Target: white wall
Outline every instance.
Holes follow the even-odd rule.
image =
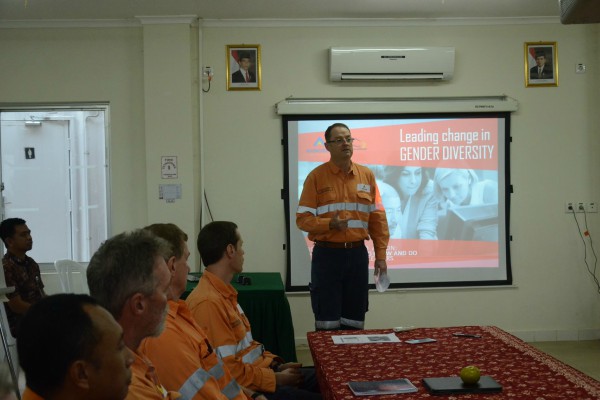
[[[145,149],[144,142],[144,116],[142,38],[141,29],[0,29],[0,105],[79,102],[110,102],[110,122],[109,152],[111,167],[111,191],[112,213],[110,222],[114,233],[144,224],[147,218]]]
[[[597,25],[565,26],[558,24],[539,24],[444,26],[440,25],[372,27],[337,24],[287,27],[226,26],[208,20],[201,29],[200,59],[216,71],[210,92],[203,94],[200,103],[204,185],[213,217],[237,222],[246,243],[246,271],[277,271],[285,275],[285,221],[280,191],[283,186],[283,155],[280,118],[275,114],[274,104],[287,97],[401,97],[489,95],[506,94],[517,99],[521,106],[512,118],[511,177],[515,189],[511,207],[512,259],[515,288],[450,290],[415,290],[371,295],[366,327],[371,328],[399,325],[435,326],[471,324],[493,324],[531,340],[544,340],[600,337],[600,297],[583,264],[583,248],[572,217],[563,213],[565,201],[599,201],[599,119],[597,109],[600,81],[596,72],[600,66]],[[148,207],[146,184],[154,170],[146,167],[145,104],[154,94],[144,93],[143,30],[139,28],[71,29],[0,29],[0,103],[40,102],[110,101],[111,107],[112,226],[115,233],[162,219],[161,206]],[[457,52],[455,79],[447,83],[332,83],[328,81],[327,49],[332,46],[359,46],[363,45],[455,46]],[[225,91],[225,48],[226,44],[258,44],[262,45],[262,91]],[[559,86],[554,88],[524,88],[524,41],[554,41],[558,42]],[[307,294],[289,294],[297,338],[301,340],[314,325]],[[197,223],[183,220],[196,218],[196,210],[181,210],[174,214],[175,223],[191,226]],[[598,214],[587,217],[592,236],[598,227]],[[575,63],[586,63],[588,71],[585,75],[575,75]],[[172,151],[186,153],[187,139],[175,144]],[[197,231],[187,228],[192,249]],[[188,120],[172,130],[190,129]],[[198,202],[200,192],[192,193]]]
[[[204,28],[203,59],[216,70],[211,92],[204,95],[204,152],[206,159],[205,186],[215,219],[229,219],[237,222],[245,241],[247,271],[285,271],[283,202],[278,194],[283,185],[282,168],[281,123],[272,105],[287,97],[390,97],[508,95],[517,99],[521,106],[512,119],[511,174],[515,190],[511,207],[512,259],[515,289],[421,290],[371,295],[366,328],[386,327],[398,325],[435,326],[473,324],[497,325],[530,340],[600,337],[600,297],[583,264],[583,249],[572,218],[564,213],[564,202],[572,198],[578,201],[598,200],[598,117],[593,109],[598,100],[598,31],[596,26],[564,26],[557,24],[466,26],[333,27],[234,27],[208,23]],[[328,81],[327,49],[332,46],[452,46],[456,48],[455,78],[450,83],[333,83]],[[225,45],[241,43],[262,45],[263,84],[260,92],[225,91]],[[559,88],[526,88],[524,84],[524,45],[526,41],[558,41]],[[313,328],[313,320],[307,295],[289,294],[297,339]],[[575,63],[587,64],[588,74],[575,75]],[[593,233],[598,224],[598,214],[587,218]]]

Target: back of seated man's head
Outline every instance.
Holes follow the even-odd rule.
[[[16,232],[16,227],[20,225],[25,225],[26,221],[20,218],[10,218],[3,220],[0,224],[0,237],[6,246],[6,239],[12,237]]]
[[[122,399],[126,397],[131,377],[130,366],[133,361],[133,354],[124,346],[121,328],[110,314],[91,297],[84,294],[60,294],[47,297],[33,305],[23,317],[17,341],[17,348],[20,364],[25,373],[27,387],[45,399],[61,398],[78,399]]]
[[[229,244],[236,246],[239,239],[239,235],[237,231],[237,226],[235,223],[227,221],[216,221],[209,223],[202,228],[197,239],[197,247],[204,265],[207,266],[211,265],[217,262],[221,259]]]
[[[155,235],[167,241],[171,250],[171,256],[175,256],[176,259],[180,259],[184,254],[186,243],[188,239],[188,235],[180,229],[177,225],[170,223],[156,223],[143,228],[149,231]]]
[[[92,257],[87,269],[87,277],[90,294],[118,320],[128,299],[136,293],[141,293],[146,296],[152,296],[158,283],[155,276],[154,271],[157,256],[164,259],[170,257],[170,249],[167,242],[146,230],[140,229],[119,234],[105,241]]]

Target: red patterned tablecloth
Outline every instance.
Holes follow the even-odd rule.
[[[331,335],[386,334],[393,330],[341,331],[321,331],[308,333],[307,338],[324,398],[330,400],[357,399],[346,385],[348,381],[383,380],[408,377],[418,389],[418,393],[368,396],[368,400],[441,398],[429,394],[421,382],[422,378],[431,377],[458,376],[460,369],[468,365],[478,366],[482,374],[491,376],[503,386],[502,392],[494,394],[465,394],[442,396],[446,399],[486,399],[545,400],[564,399],[585,400],[600,399],[600,382],[584,374],[531,346],[514,336],[496,327],[484,326],[443,328],[423,328],[397,333],[401,343],[346,344],[334,345]],[[426,337],[435,338],[436,342],[416,345],[406,344],[404,340]],[[459,332],[481,335],[482,338],[456,337],[451,334]]]

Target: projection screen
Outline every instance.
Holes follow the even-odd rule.
[[[296,209],[306,176],[316,166],[329,160],[329,154],[324,145],[324,132],[331,123],[342,122],[350,127],[354,143],[353,161],[369,167],[375,175],[391,234],[387,254],[387,266],[392,288],[512,285],[509,244],[510,168],[509,164],[510,112],[484,109],[484,111],[427,112],[346,113],[338,111],[328,114],[282,114],[285,180],[284,197],[286,214],[288,259],[286,285],[287,291],[307,291],[310,280],[310,261],[313,244],[295,225]],[[374,255],[371,240],[367,245],[373,267]]]

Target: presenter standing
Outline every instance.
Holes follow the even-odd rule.
[[[299,202],[296,218],[298,228],[309,233],[307,237],[315,243],[312,256],[310,290],[316,330],[364,329],[365,315],[368,309],[368,274],[369,255],[363,241],[373,239],[375,254],[374,275],[387,271],[386,256],[389,234],[385,211],[378,190],[374,174],[366,167],[352,162],[353,144],[350,129],[345,124],[335,123],[327,128],[325,135],[325,147],[330,154],[330,160],[311,171],[306,179]]]

